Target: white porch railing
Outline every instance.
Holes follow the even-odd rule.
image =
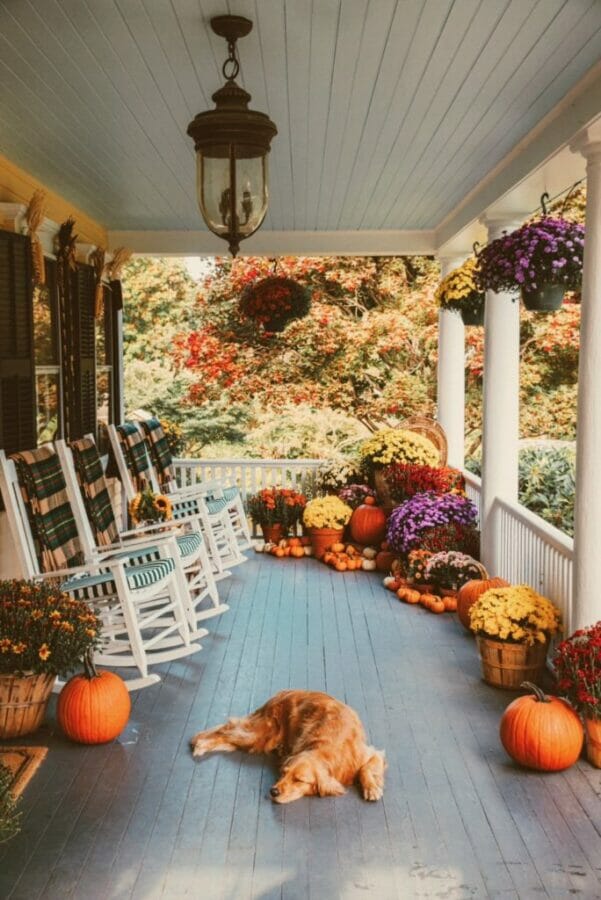
[[[520,504],[513,504],[497,497],[493,505],[492,514],[499,519],[499,527],[495,530],[500,536],[499,561],[499,571],[494,573],[512,583],[525,583],[553,601],[561,611],[567,634],[570,627],[572,607],[573,540],[562,532]],[[468,472],[464,472],[467,496],[476,504],[480,517],[481,479]]]

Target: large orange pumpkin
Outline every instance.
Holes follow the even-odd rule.
[[[501,578],[491,578],[493,579],[475,580],[471,580],[462,586],[457,596],[457,614],[459,619],[468,632],[470,628],[469,613],[471,608],[483,593],[492,588],[508,587],[510,583]]]
[[[517,698],[506,709],[501,719],[500,730],[501,741],[509,756],[522,766],[542,771],[560,771],[573,765],[580,756],[584,738],[583,727],[577,714],[565,700],[544,694],[538,687],[525,681],[521,686],[531,691],[529,695]]]
[[[85,672],[74,676],[63,688],[59,696],[57,706],[57,716],[59,724],[67,736],[77,742],[87,744],[99,744],[111,741],[119,735],[127,724],[131,709],[131,700],[124,681],[115,673],[108,671],[97,672],[90,660],[84,660]]]
[[[384,511],[381,507],[371,504],[364,503],[355,509],[350,520],[350,531],[352,539],[359,544],[368,545],[376,545],[385,539],[386,531],[386,515]]]

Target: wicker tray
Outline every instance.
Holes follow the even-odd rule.
[[[424,416],[415,416],[405,420],[401,426],[403,428],[426,437],[432,442],[439,452],[440,456],[440,466],[446,465],[448,456],[448,448],[446,435],[439,423],[434,420]]]

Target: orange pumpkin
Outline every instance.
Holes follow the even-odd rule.
[[[417,592],[420,593],[420,601],[422,605],[429,609],[434,601],[438,601],[440,598],[436,595],[426,592]]]
[[[344,552],[345,548],[345,544],[339,542],[331,545],[330,550],[334,552],[335,553],[340,553]]]
[[[291,556],[295,558],[299,558],[304,557],[304,549],[301,545],[296,545],[291,548]]]
[[[285,549],[283,548],[278,547],[273,551],[272,551],[274,556],[278,558],[283,558],[285,555]]]
[[[380,543],[384,539],[386,532],[386,514],[382,508],[374,505],[369,505],[364,503],[355,509],[350,520],[350,531],[352,539],[358,543],[367,545]]]
[[[443,599],[445,611],[454,612],[457,610],[457,596],[444,596]]]
[[[115,673],[108,671],[97,672],[89,658],[84,658],[84,673],[76,675],[67,682],[59,695],[57,706],[57,717],[60,727],[71,740],[86,744],[100,744],[114,740],[124,729],[128,721],[131,710],[131,700],[124,681]]]
[[[374,497],[369,495],[364,498],[363,503],[366,505],[372,506],[376,504],[376,501]]]
[[[293,548],[301,546],[301,542],[300,538],[296,537],[292,537],[290,538],[289,538],[287,543],[290,548]]]
[[[544,694],[538,687],[525,681],[521,686],[531,691],[529,695],[517,698],[506,709],[501,719],[500,736],[503,746],[511,758],[523,766],[542,771],[560,771],[573,765],[579,758],[583,742],[583,727],[577,714],[565,700]]]
[[[435,596],[431,602],[430,602],[428,607],[430,611],[436,614],[440,614],[445,612],[445,606],[444,601],[441,597]]]
[[[395,554],[389,551],[380,551],[376,557],[376,567],[378,571],[387,573],[390,572],[392,564],[395,559]]]
[[[311,540],[309,536],[302,536],[300,539],[301,544],[303,547],[310,546],[311,542]]]
[[[346,563],[342,561],[339,561],[335,563],[335,567],[336,571],[342,572],[347,570],[347,568],[348,568]]]
[[[470,630],[469,617],[469,611],[473,605],[483,593],[492,588],[508,587],[510,583],[501,578],[491,578],[493,579],[476,580],[472,580],[463,585],[459,591],[457,598],[457,611],[459,619],[468,632]]]
[[[419,603],[421,597],[420,593],[414,590],[410,589],[406,589],[405,600],[408,604],[414,605]]]

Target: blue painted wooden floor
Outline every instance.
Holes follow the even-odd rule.
[[[474,898],[601,897],[601,774],[583,761],[567,773],[543,776],[519,770],[506,758],[497,737],[499,715],[511,696],[482,684],[473,642],[451,615],[439,616],[399,603],[373,575],[334,573],[312,560],[280,561],[255,557],[220,586],[231,611],[212,622],[201,654],[164,667],[162,683],[137,694],[130,724],[118,743],[90,749],[70,744],[57,733],[52,717],[34,741],[51,747],[47,759],[25,792],[23,834],[0,849],[0,897],[15,900],[103,900],[107,898],[229,900],[285,898],[332,900],[339,898]],[[386,748],[389,766],[383,803],[365,804],[354,789],[340,799],[305,799],[284,808],[271,804],[267,792],[276,775],[269,760],[237,754],[192,761],[186,741],[195,731],[253,709],[278,690],[287,687],[323,689],[356,707],[375,746]]]

